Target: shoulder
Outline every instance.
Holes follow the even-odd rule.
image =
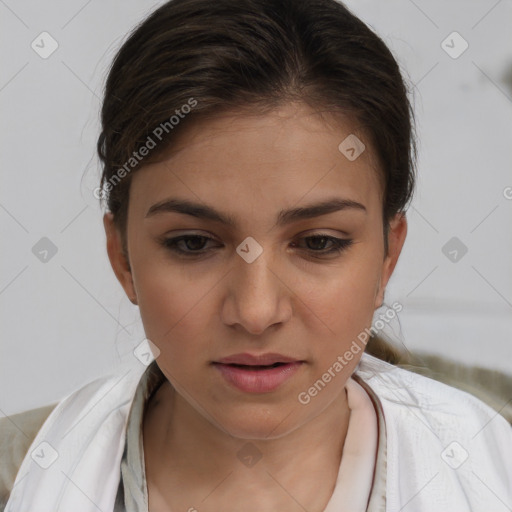
[[[489,487],[504,500],[512,499],[512,468],[509,462],[512,457],[512,427],[496,410],[470,393],[425,376],[378,360],[366,355],[361,361],[358,374],[372,389],[380,401],[384,414],[388,444],[389,465],[398,475],[395,483],[398,488],[404,485],[413,488],[429,475],[438,475],[428,486],[430,492],[422,492],[422,499],[438,499],[433,496],[445,496],[448,488],[452,489],[451,499],[466,500],[476,510],[484,510],[485,499],[489,504],[496,498],[490,494]],[[498,502],[495,510],[502,510]]]
[[[380,361],[374,357],[365,355],[361,362],[358,373],[374,390],[379,398],[386,404],[388,409],[409,411],[408,414],[415,413],[417,417],[428,421],[434,429],[436,425],[446,429],[449,425],[462,429],[481,428],[485,422],[493,420],[489,428],[502,432],[507,436],[511,436],[512,432],[511,426],[498,411],[473,394],[459,388],[453,383],[448,384],[421,374]],[[465,418],[463,424],[459,423],[461,418]]]
[[[4,509],[20,466],[31,444],[43,423],[54,409],[58,403],[32,409],[16,414],[0,418],[0,510]]]
[[[33,443],[37,436],[51,436],[62,440],[62,433],[68,431],[80,418],[82,429],[87,430],[89,424],[95,427],[111,414],[120,415],[120,420],[125,421],[123,409],[131,402],[136,388],[146,367],[138,362],[122,365],[114,372],[97,378],[74,390],[54,404],[32,409],[13,415],[0,418],[0,512],[4,510],[11,493],[19,470]],[[96,415],[87,414],[94,406]],[[72,436],[68,436],[67,443],[72,442]],[[20,480],[21,489],[25,484]],[[102,407],[96,407],[100,402]]]

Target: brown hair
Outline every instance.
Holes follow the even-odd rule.
[[[377,157],[383,185],[383,228],[386,253],[389,222],[394,215],[404,211],[412,196],[415,178],[414,165],[416,152],[414,135],[413,112],[407,96],[407,89],[397,63],[387,46],[371,29],[337,0],[171,0],[153,12],[133,30],[116,55],[107,78],[101,116],[102,130],[96,147],[104,169],[100,185],[117,226],[125,240],[130,181],[131,174],[169,148],[180,132],[200,117],[218,115],[223,112],[250,110],[264,113],[290,101],[301,101],[319,110],[350,117],[365,135]],[[388,360],[393,360],[391,353],[385,354],[383,342],[373,338],[366,350]],[[149,146],[150,139],[155,144],[147,157],[139,159],[138,149]]]

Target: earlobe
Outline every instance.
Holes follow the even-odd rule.
[[[375,301],[375,308],[381,307],[383,303],[385,289],[390,278],[395,268],[407,235],[407,222],[405,213],[399,213],[391,220],[388,233],[388,253],[385,257],[383,262],[381,275]]]
[[[121,234],[114,222],[113,214],[109,212],[104,214],[103,220],[106,236],[107,252],[113,270],[117,278],[129,299],[133,304],[137,304],[137,302],[130,265],[123,251]]]

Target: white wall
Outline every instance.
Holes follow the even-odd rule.
[[[125,297],[107,262],[100,208],[92,194],[99,180],[99,168],[95,153],[101,90],[107,68],[125,33],[158,3],[139,0],[18,2],[6,0],[0,4],[1,55],[0,84],[1,131],[0,174],[0,220],[2,241],[0,281],[0,414],[10,414],[55,401],[94,378],[110,372],[133,356],[131,351],[144,337],[137,309]],[[409,236],[387,294],[388,305],[397,299],[405,306],[400,316],[403,342],[410,348],[427,350],[472,363],[512,372],[512,187],[512,85],[505,80],[506,70],[512,68],[512,48],[510,40],[511,1],[458,1],[352,0],[346,3],[379,33],[396,54],[414,86],[420,144],[418,191],[409,214]],[[45,60],[31,48],[31,42],[44,30],[58,42],[58,49]],[[450,58],[440,43],[455,30],[470,44],[458,59]],[[454,264],[441,251],[451,237],[458,237],[469,249],[463,258]],[[44,236],[57,247],[57,253],[45,263],[36,258],[31,249]],[[452,52],[461,46],[454,40]]]

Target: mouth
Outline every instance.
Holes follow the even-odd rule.
[[[274,391],[295,374],[306,362],[277,354],[267,354],[260,356],[255,356],[248,354],[239,354],[231,356],[212,363],[228,383],[241,391],[248,393],[266,393]]]
[[[237,364],[231,363],[227,365],[230,366],[237,368],[240,368],[248,370],[261,370],[273,368],[275,368],[291,363],[277,362],[270,365],[251,365]],[[221,363],[216,363],[219,364],[223,364]]]
[[[220,359],[216,363],[241,366],[260,366],[267,367],[271,366],[297,362],[303,362],[295,358],[276,353],[268,353],[257,355],[246,353],[239,353]]]

